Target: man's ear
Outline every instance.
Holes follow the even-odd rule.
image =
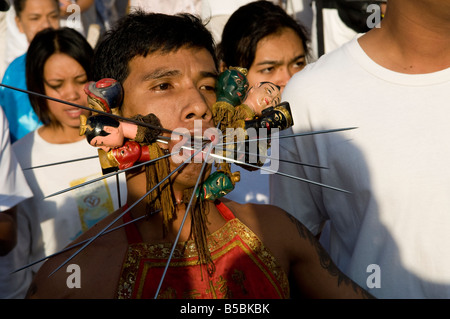
[[[227,68],[226,64],[222,61],[220,61],[219,66],[219,71],[220,73],[225,71]]]
[[[25,33],[24,32],[22,25],[22,24],[19,17],[16,14],[15,18],[15,22],[18,28],[21,33]]]

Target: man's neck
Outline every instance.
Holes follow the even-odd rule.
[[[450,13],[445,9],[442,13],[436,14],[437,7],[426,10],[418,5],[419,1],[407,1],[397,1],[388,4],[388,8],[385,19],[381,22],[381,28],[376,28],[370,31],[358,40],[363,49],[375,62],[384,67],[397,72],[411,74],[418,74],[436,72],[450,67]]]

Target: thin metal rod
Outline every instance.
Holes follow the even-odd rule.
[[[79,246],[85,243],[91,239],[93,237],[91,237],[82,241],[67,247],[57,252],[42,258],[33,262],[13,271],[9,274],[13,274],[15,273],[23,270],[48,259],[54,257],[63,253]],[[104,232],[101,236],[103,236],[130,224],[138,221],[148,217],[159,212],[161,210],[157,210],[149,214],[143,215],[136,218],[121,225],[115,227]]]
[[[228,145],[240,143],[258,141],[263,140],[280,139],[296,137],[321,134],[330,133],[348,130],[356,129],[358,127],[348,127],[350,128],[345,128],[335,129],[316,131],[300,133],[292,134],[288,135],[276,136],[273,135],[260,138],[250,139],[243,141],[236,141],[221,143],[217,143],[216,147],[217,146]]]
[[[319,186],[330,189],[346,193],[350,193],[352,192],[335,187],[324,184],[299,177],[295,176],[269,169],[263,166],[262,167],[244,162],[216,154],[210,154],[212,157],[220,159],[247,166],[267,171],[272,173],[291,178]],[[182,146],[182,148],[191,149],[193,149],[186,146]]]
[[[193,158],[195,154],[193,154],[181,164],[171,172],[145,194],[140,198],[134,202],[131,206],[122,213],[103,229],[95,236],[93,237],[79,249],[73,254],[64,262],[53,271],[48,277],[52,276],[52,275],[71,260],[83,250],[97,238],[105,231],[130,210],[133,208],[153,191],[180,169],[189,161]]]
[[[122,207],[121,200],[120,182],[119,174],[116,174],[116,186],[117,190],[118,206],[119,208]]]
[[[287,160],[274,157],[271,156],[258,154],[249,152],[234,150],[223,149],[223,151],[228,152],[233,152],[243,154],[253,155],[263,157],[267,159],[294,164],[299,165],[305,166],[322,169],[329,169],[328,167],[312,164]],[[181,148],[189,150],[194,150],[196,149],[188,146],[181,146]],[[156,140],[159,142],[163,143],[167,143],[166,141],[160,140]],[[224,158],[232,160],[231,159],[233,158],[223,157]],[[215,157],[214,153],[210,156]],[[216,145],[216,146],[221,144],[220,143]],[[243,164],[246,162],[242,162]]]
[[[98,158],[98,155],[93,155],[95,156],[92,156],[81,158],[64,161],[52,163],[45,164],[37,166],[25,168],[22,169],[24,170],[29,170],[34,169],[47,167],[52,166],[60,165],[74,162],[79,161],[93,159]]]
[[[305,166],[322,169],[329,169],[328,167],[320,166],[318,165],[292,161],[278,158],[267,155],[257,154],[255,153],[242,151],[236,150],[235,151],[231,150],[232,153],[233,152],[240,154],[244,154],[262,157],[266,159],[269,159],[277,161],[284,162],[292,164],[300,165]],[[230,151],[226,149],[225,151]]]
[[[132,122],[139,125],[147,127],[153,129],[163,131],[170,133],[174,133],[182,136],[186,136],[185,134],[170,130],[166,129],[162,127],[153,125],[129,118],[102,111],[81,105],[56,98],[51,97],[46,95],[31,91],[18,88],[0,83],[0,86],[14,90],[33,95],[50,100],[69,105],[86,110],[108,116],[125,121]]]
[[[210,145],[203,163],[200,173],[198,177],[193,191],[188,205],[186,208],[186,210],[178,232],[176,238],[174,242],[168,259],[163,273],[157,289],[155,294],[154,299],[157,299],[157,297],[161,288],[170,263],[180,236],[190,208],[198,186],[202,177],[205,168],[207,163],[207,159],[212,149],[213,143],[209,143]],[[196,151],[193,156],[197,155],[198,153],[203,151],[203,148]]]
[[[154,159],[141,163],[140,163],[128,168],[114,172],[109,173],[97,178],[85,182],[59,191],[44,197],[44,199],[47,198],[61,194],[72,190],[104,179],[131,170],[139,167],[162,159],[177,154],[175,153],[171,153],[162,156],[158,158]]]

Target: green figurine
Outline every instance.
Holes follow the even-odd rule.
[[[213,117],[216,125],[220,122],[220,126],[221,130],[231,126],[236,106],[240,105],[244,101],[249,85],[246,75],[247,71],[245,68],[233,67],[221,72],[216,82],[216,93],[217,99],[212,108]]]
[[[240,178],[240,172],[230,173],[222,171],[214,171],[203,184],[201,188],[197,188],[197,196],[202,200],[215,200],[224,196],[233,190],[236,182],[238,182]]]

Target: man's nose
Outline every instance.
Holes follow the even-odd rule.
[[[292,75],[290,71],[287,67],[285,68],[280,68],[278,72],[276,80],[274,83],[280,87],[280,92],[282,92],[287,83],[292,76],[293,74]]]
[[[44,29],[53,27],[52,26],[52,24],[49,17],[44,17],[41,22],[40,29],[41,32]]]
[[[190,94],[186,97],[185,106],[182,111],[181,115],[183,121],[201,120],[206,121],[210,121],[212,117],[212,113],[210,107],[208,106],[208,102],[204,96],[198,90],[193,88],[194,89],[190,89]]]

